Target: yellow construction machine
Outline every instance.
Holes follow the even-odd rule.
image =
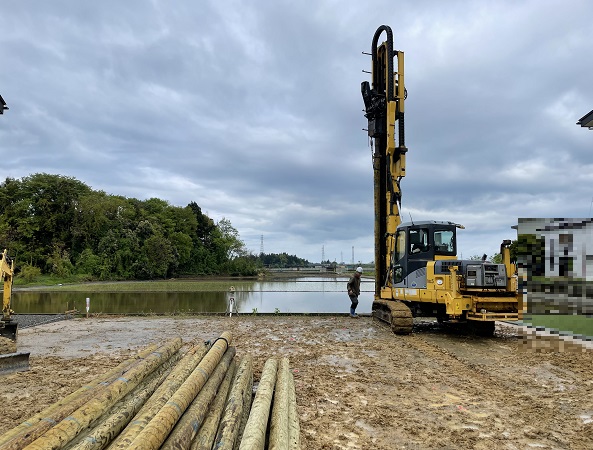
[[[17,323],[13,316],[13,312],[11,308],[12,289],[12,285],[14,270],[14,261],[8,256],[7,249],[0,256],[0,272],[3,282],[3,291],[2,316],[0,319],[0,337],[6,339],[10,339],[4,342],[0,339],[0,376],[10,373],[29,370],[29,352],[17,352],[16,346],[17,336]]]
[[[404,52],[394,49],[392,29],[384,25],[377,29],[372,41],[372,85],[367,81],[362,82],[361,88],[373,153],[375,224],[375,289],[372,316],[388,323],[395,334],[407,334],[412,331],[413,317],[436,317],[439,322],[459,324],[472,329],[476,334],[487,336],[494,334],[495,320],[518,320],[518,297],[516,289],[515,267],[510,258],[510,239],[501,244],[502,265],[487,261],[461,260],[457,257],[457,230],[464,227],[456,223],[441,221],[402,222],[400,214],[402,194],[400,184],[405,174],[405,158],[408,150],[405,144],[404,103],[407,96],[404,81]],[[386,40],[379,45],[379,38],[386,33]]]
[[[9,257],[6,248],[0,256],[0,275],[3,281],[3,292],[2,315],[0,322],[0,336],[16,341],[17,337],[17,323],[12,316],[14,312],[11,308],[12,288],[14,265],[14,261]]]

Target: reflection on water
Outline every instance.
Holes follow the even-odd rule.
[[[225,312],[227,308],[229,281],[220,282],[220,290],[204,292],[122,292],[114,293],[102,292],[87,294],[80,292],[58,292],[18,291],[13,293],[13,309],[19,314],[34,313],[56,313],[75,308],[82,312],[86,310],[86,297],[90,298],[90,309],[92,313],[172,313],[195,312]],[[278,311],[284,313],[349,312],[350,303],[346,290],[347,277],[332,278],[305,277],[283,281],[256,281],[238,286],[235,295],[236,304],[240,313],[251,313],[256,308],[259,313],[272,313]],[[357,311],[363,313],[370,313],[374,289],[374,281],[362,279],[361,294]]]

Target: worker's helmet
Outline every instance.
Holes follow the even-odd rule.
[[[362,267],[357,267],[356,272],[357,270],[357,272],[362,274],[363,272],[363,271]]]

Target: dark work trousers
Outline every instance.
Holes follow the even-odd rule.
[[[356,296],[349,296],[351,301],[351,305],[350,312],[351,315],[354,315],[357,307],[358,305],[358,297]]]

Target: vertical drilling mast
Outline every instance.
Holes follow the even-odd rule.
[[[408,150],[405,143],[404,104],[407,96],[404,81],[404,52],[394,49],[392,29],[382,24],[376,31],[372,41],[372,82],[362,81],[361,89],[373,152],[375,231],[375,290],[373,306],[373,316],[390,324],[396,334],[410,334],[415,316],[436,317],[440,322],[468,325],[480,334],[487,335],[494,333],[494,320],[518,320],[518,301],[514,276],[515,266],[510,262],[509,241],[505,240],[501,246],[503,265],[485,261],[457,260],[456,230],[464,226],[450,222],[439,221],[401,222],[401,180],[406,174],[405,156]],[[384,33],[387,39],[379,45],[379,39]]]

